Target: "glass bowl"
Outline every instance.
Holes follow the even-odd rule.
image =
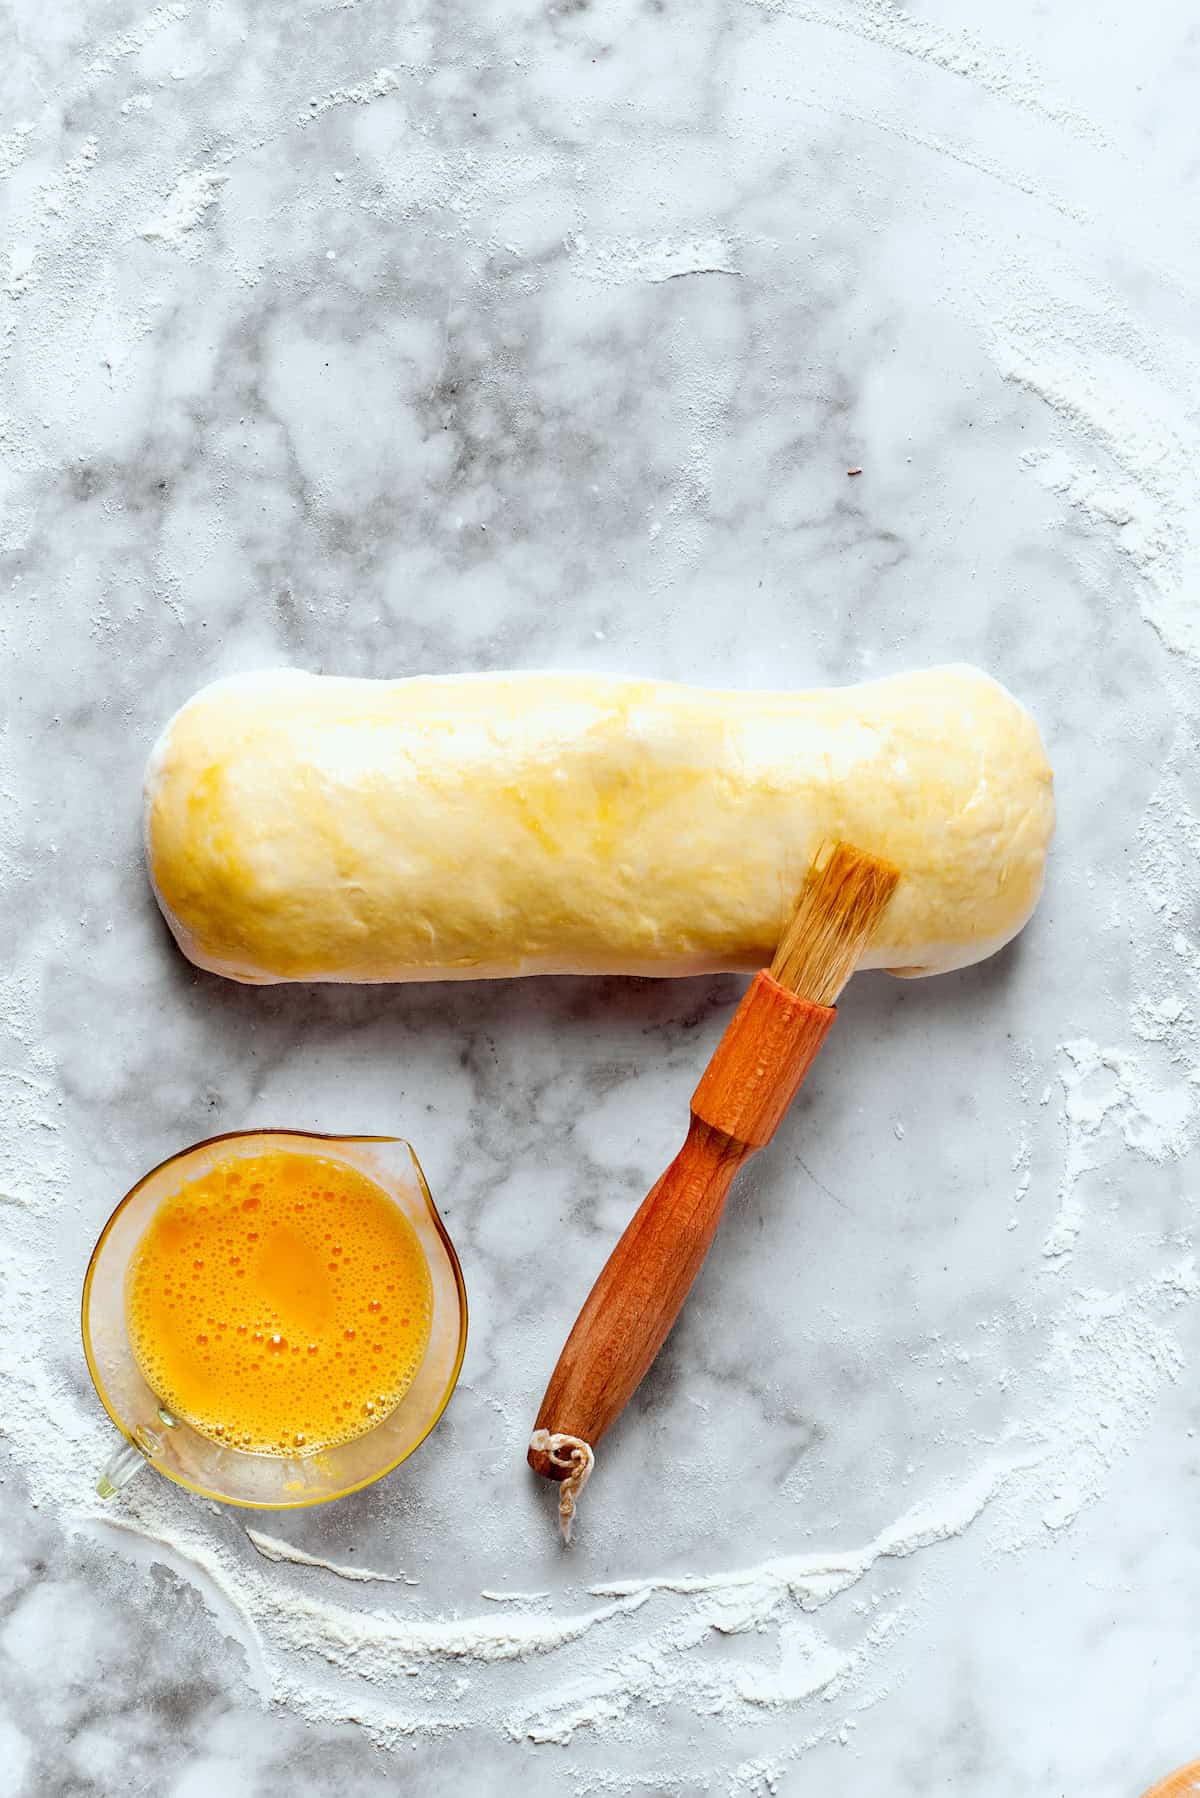
[[[167,1159],[137,1182],[109,1218],[92,1252],[82,1291],[82,1334],[88,1366],[100,1400],[127,1442],[96,1482],[101,1497],[111,1497],[146,1465],[191,1491],[233,1505],[278,1510],[315,1505],[345,1496],[390,1473],[416,1449],[437,1423],[455,1388],[465,1349],[467,1324],[466,1294],[457,1255],[433,1202],[415,1152],[403,1138],[339,1136],[285,1130],[235,1132],[203,1141]],[[254,1454],[221,1446],[166,1410],[140,1373],[125,1327],[125,1280],[130,1260],[157,1207],[187,1181],[241,1158],[287,1148],[315,1153],[354,1168],[377,1183],[401,1209],[415,1231],[428,1263],[433,1293],[430,1337],[422,1364],[401,1402],[368,1433],[311,1456],[290,1458]]]

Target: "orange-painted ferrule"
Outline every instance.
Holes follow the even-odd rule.
[[[692,1098],[692,1114],[714,1129],[757,1150],[770,1140],[819,1052],[836,1015],[836,1008],[815,1004],[777,983],[767,971],[758,972],[733,1016]]]

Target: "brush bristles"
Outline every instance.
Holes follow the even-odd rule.
[[[893,865],[839,842],[820,850],[806,879],[793,917],[781,939],[769,972],[778,983],[818,1004],[833,1005],[868,945],[901,876]]]

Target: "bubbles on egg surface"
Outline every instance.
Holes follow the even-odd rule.
[[[424,1357],[433,1305],[428,1271],[417,1237],[401,1211],[365,1177],[349,1172],[346,1193],[311,1182],[300,1191],[271,1177],[252,1181],[248,1195],[216,1174],[202,1193],[156,1213],[174,1226],[173,1243],[163,1240],[153,1252],[154,1223],[130,1266],[126,1319],[139,1364],[162,1401],[209,1437],[230,1447],[266,1454],[310,1454],[352,1439],[377,1425],[402,1399]],[[289,1290],[263,1304],[262,1276],[280,1253],[275,1232],[281,1227],[294,1233],[282,1253],[295,1253],[296,1236],[331,1274],[322,1322],[296,1315]],[[393,1324],[379,1293],[395,1294],[398,1284],[410,1304]],[[356,1327],[366,1317],[372,1325],[367,1342],[358,1343]],[[336,1201],[338,1208],[330,1230],[321,1209]],[[380,1286],[377,1276],[383,1268],[394,1277]]]

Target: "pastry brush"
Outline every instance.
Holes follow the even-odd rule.
[[[580,1312],[548,1384],[530,1441],[528,1460],[535,1471],[560,1482],[560,1524],[568,1542],[578,1493],[593,1469],[595,1446],[623,1409],[652,1363],[686,1299],[716,1232],[733,1179],[748,1157],[769,1142],[825,1040],[836,1014],[835,1002],[869,943],[899,879],[898,869],[847,844],[824,845],[814,861],[770,968],[757,973],[727,1027],[693,1095],[685,1144],[648,1194],[609,1257]]]

